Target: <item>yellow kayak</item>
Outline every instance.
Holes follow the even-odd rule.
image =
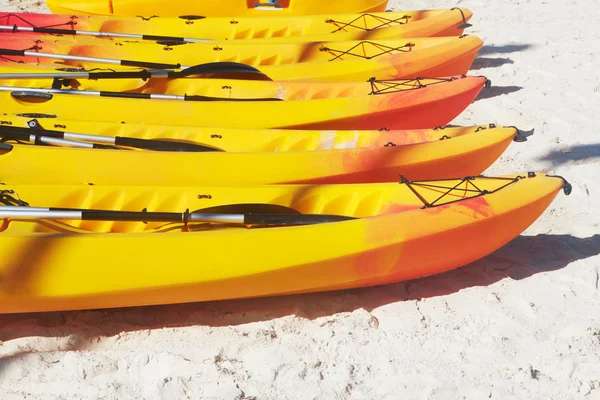
[[[251,40],[256,43],[275,42],[297,42],[347,40],[368,40],[391,38],[412,38],[462,35],[473,15],[471,11],[465,8],[424,10],[355,14],[344,14],[312,15],[293,17],[254,17],[230,18],[220,17],[196,19],[191,16],[184,18],[155,17],[151,18],[86,15],[69,15],[22,13],[12,13],[0,14],[0,25],[12,26],[14,31],[19,33],[28,32],[63,35],[115,37],[125,37],[129,39],[158,40],[183,40],[188,41],[211,40]]]
[[[161,0],[46,0],[46,4],[53,14],[92,14],[126,16],[137,16],[141,14],[148,18],[154,15],[165,16],[180,16],[194,14],[199,20],[203,17],[214,16],[239,17],[243,16],[252,17],[269,17],[273,16],[286,17],[315,14],[380,12],[385,10],[388,0],[349,0],[329,2],[324,2],[320,0],[266,0],[262,2],[251,0],[204,0],[200,1],[178,0],[172,0],[168,2]]]
[[[465,8],[455,9],[406,11],[359,14],[313,15],[291,18],[270,17],[266,18],[218,18],[198,20],[175,18],[154,18],[146,20],[139,18],[114,17],[104,23],[96,30],[114,32],[131,32],[158,35],[174,35],[183,38],[197,37],[221,40],[237,40],[235,39],[266,41],[304,41],[355,40],[393,38],[410,38],[448,36],[461,36],[464,31],[463,25],[472,19],[473,13]]]
[[[48,114],[65,119],[142,123],[182,125],[197,125],[207,127],[260,128],[364,130],[385,128],[390,129],[424,129],[446,125],[464,110],[476,97],[488,81],[485,77],[462,76],[439,79],[376,81],[369,82],[371,90],[359,91],[352,85],[349,90],[334,92],[323,99],[324,94],[298,91],[289,101],[260,99],[256,100],[219,100],[182,96],[176,100],[165,100],[165,95],[130,93],[121,94],[109,93],[64,94],[62,90],[57,90],[5,87],[0,87],[0,108],[4,114]]]
[[[189,43],[176,45],[118,40],[112,41],[97,38],[77,39],[51,39],[46,36],[25,35],[16,37],[12,34],[0,35],[0,48],[8,50],[2,60],[6,63],[24,62],[88,68],[114,68],[104,62],[97,62],[97,58],[116,60],[130,60],[159,63],[180,64],[187,67],[210,62],[237,62],[257,68],[272,80],[286,80],[365,81],[371,78],[388,79],[460,75],[468,72],[477,53],[483,44],[482,40],[474,36],[404,39],[391,39],[371,41],[346,41],[303,43],[272,43],[258,46],[243,41],[210,43]],[[55,57],[48,57],[47,53],[67,55],[73,59],[61,61]],[[24,52],[25,56],[11,54],[12,50]],[[88,57],[93,59],[82,59],[78,57]]]
[[[123,71],[115,72],[107,70],[98,71],[81,69],[70,71],[47,66],[35,66],[27,64],[4,66],[0,65],[0,86],[12,87],[46,88],[57,86],[63,89],[90,90],[100,90],[135,93],[201,96],[223,99],[278,99],[286,101],[331,99],[343,97],[352,97],[368,95],[379,88],[385,89],[387,85],[368,81],[346,82],[334,82],[312,81],[306,82],[232,79],[218,78],[219,65],[209,69],[212,73],[175,78],[146,77],[147,72],[142,70],[131,72],[138,78],[112,78],[121,75]],[[429,85],[440,81],[436,79],[408,79],[396,81],[399,89],[411,91],[422,85]],[[215,64],[205,64],[210,67]]]
[[[301,152],[401,146],[429,142],[438,142],[450,138],[456,138],[478,134],[485,135],[487,129],[502,129],[510,136],[513,128],[498,128],[493,125],[481,125],[458,127],[437,127],[433,129],[399,130],[317,130],[275,129],[237,129],[220,127],[208,128],[195,126],[159,125],[144,123],[140,124],[83,120],[66,120],[58,118],[45,118],[41,115],[31,118],[2,115],[0,119],[0,131],[6,131],[6,127],[35,127],[49,131],[63,134],[62,139],[82,140],[76,135],[83,134],[104,137],[104,141],[95,137],[92,143],[116,144],[111,138],[119,137],[149,140],[169,141],[175,143],[196,144],[235,153],[254,152]]]
[[[244,186],[147,187],[42,185],[8,184],[2,186],[4,206],[0,211],[4,221],[0,235],[0,275],[0,312],[7,313],[125,307],[255,297],[372,286],[419,278],[457,268],[487,255],[509,242],[532,224],[546,210],[562,188],[568,195],[570,186],[561,177],[529,174],[498,177],[474,177],[462,179],[353,185],[288,185]]]
[[[515,128],[478,129],[439,129],[437,140],[403,145],[390,142],[377,147],[312,150],[269,151],[270,143],[258,152],[243,152],[214,151],[192,152],[156,151],[131,151],[116,149],[53,147],[24,144],[4,144],[4,150],[0,149],[0,181],[6,183],[126,185],[235,185],[240,182],[251,184],[310,183],[356,183],[396,181],[400,173],[411,179],[432,179],[481,174],[502,154],[518,134]],[[38,134],[34,142],[43,143],[44,137],[51,138],[52,133],[44,134],[44,130],[25,129],[24,135]],[[0,127],[0,137],[24,142],[11,128]]]

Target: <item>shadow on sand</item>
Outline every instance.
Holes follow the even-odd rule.
[[[588,162],[592,162],[600,158],[600,144],[586,144],[584,145],[578,145],[566,147],[551,152],[540,158],[538,160],[551,163],[554,167],[570,162],[577,162],[581,163]]]
[[[569,235],[555,235],[541,234],[536,236],[520,236],[487,257],[456,270],[420,279],[375,287],[309,294],[240,300],[101,310],[22,314],[0,315],[0,340],[6,341],[17,338],[34,336],[58,338],[73,336],[82,339],[73,344],[75,348],[83,349],[97,338],[116,335],[122,332],[157,329],[171,327],[202,326],[233,326],[293,315],[311,320],[336,314],[361,309],[369,311],[391,303],[448,295],[468,288],[486,286],[505,279],[522,280],[539,273],[545,273],[561,269],[573,262],[600,255],[600,234],[585,238],[580,238]],[[6,363],[15,354],[5,356]],[[64,350],[73,350],[70,345]]]
[[[518,52],[526,50],[534,46],[530,44],[509,44],[507,45],[483,45],[478,53],[481,57],[483,55],[496,54],[504,54]]]
[[[479,57],[474,60],[471,66],[470,70],[478,70],[482,69],[499,67],[503,65],[510,64],[514,64],[514,61],[508,58],[495,58],[483,57]]]
[[[474,101],[478,101],[480,100],[492,98],[507,94],[514,93],[519,91],[524,88],[520,86],[496,86],[492,85],[491,87],[483,89],[478,96]]]

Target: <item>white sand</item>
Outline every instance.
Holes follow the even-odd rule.
[[[600,298],[599,293],[600,243],[600,124],[594,119],[600,115],[598,0],[558,1],[525,0],[419,1],[402,0],[402,9],[469,7],[475,14],[469,34],[480,36],[486,43],[471,73],[485,75],[494,83],[454,124],[495,123],[516,126],[533,134],[526,143],[515,144],[486,174],[498,174],[537,170],[563,175],[574,185],[571,197],[560,195],[553,205],[529,230],[504,248],[478,262],[452,272],[412,282],[367,289],[280,298],[120,310],[0,316],[0,399],[132,399],[337,399],[600,399]],[[3,10],[46,10],[32,1],[1,0]]]

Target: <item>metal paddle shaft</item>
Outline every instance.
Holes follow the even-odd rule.
[[[165,40],[179,42],[211,42],[214,40],[199,38],[188,38],[157,35],[149,35],[126,33],[77,30],[40,27],[25,27],[14,25],[0,25],[0,30],[9,30],[14,33],[21,32],[25,32],[42,33],[60,35],[75,35],[99,37],[102,38],[107,37],[111,37],[131,39],[136,39],[152,41],[163,41]]]
[[[43,58],[59,59],[63,60],[80,61],[107,64],[144,68],[163,69],[171,69],[188,68],[177,64],[171,64],[147,62],[143,62],[131,60],[122,60],[103,58],[80,56],[76,56],[64,54],[58,54],[24,50],[4,49],[0,49],[0,55],[17,56],[25,57],[24,56]]]
[[[102,144],[88,143],[68,140],[36,134],[6,133],[2,132],[0,127],[0,136],[5,140],[25,141],[37,145],[45,145],[67,147],[98,149],[119,149],[116,147]]]
[[[13,86],[0,86],[0,91],[11,91],[13,97],[23,101],[47,101],[52,99],[51,93],[57,94],[78,95],[118,98],[164,100],[205,102],[208,101],[224,101],[228,102],[235,101],[283,101],[282,99],[276,98],[226,98],[197,95],[182,95],[156,94],[142,93],[122,92],[100,91],[78,90],[43,88],[11,87]]]
[[[170,64],[131,60],[126,60],[80,56],[64,54],[48,53],[33,51],[8,49],[0,48],[0,55],[21,56],[25,56],[56,59],[74,61],[80,61],[96,63],[153,69],[158,70],[171,70],[184,69],[181,71],[172,71],[172,74],[166,74],[155,71],[133,71],[113,72],[111,76],[106,73],[93,73],[94,78],[89,79],[116,78],[132,78],[139,77],[143,79],[147,79],[151,77],[158,77],[175,78],[203,74],[255,74],[263,80],[271,80],[270,78],[257,69],[249,65],[235,62],[216,62],[200,64],[195,66],[183,66],[180,64]],[[9,78],[19,74],[6,74],[4,79],[19,79],[17,78]],[[86,73],[90,75],[78,76],[89,78],[92,73]],[[136,76],[131,73],[137,73],[142,76]],[[62,78],[68,78],[69,76],[63,75]],[[30,77],[36,77],[31,74]]]
[[[118,147],[98,145],[91,143],[83,143],[78,141],[97,142],[117,146],[121,146],[130,147],[147,150],[164,151],[187,152],[212,152],[221,150],[213,147],[192,143],[185,143],[153,139],[142,139],[118,136],[114,137],[88,134],[83,134],[51,130],[46,130],[40,127],[36,128],[31,128],[0,126],[0,137],[15,140],[25,140],[37,144],[46,144],[71,147],[94,148],[105,148],[118,149]]]
[[[0,79],[88,79],[92,80],[111,79],[139,79],[146,80],[154,78],[159,78],[174,79],[195,76],[226,74],[251,74],[260,75],[264,80],[269,78],[259,70],[251,66],[245,64],[234,62],[211,62],[188,67],[180,71],[174,71],[163,69],[156,69],[136,71],[126,71],[92,72],[85,71],[77,72],[58,72],[36,73],[4,73],[0,74]]]
[[[210,223],[252,225],[273,225],[282,226],[303,225],[338,222],[357,219],[349,216],[320,214],[270,214],[261,213],[235,214],[221,214],[190,212],[179,213],[175,212],[165,212],[94,210],[84,209],[25,207],[9,206],[0,208],[0,219],[32,220],[42,219],[55,220],[111,221],[181,223],[185,224],[192,223]]]

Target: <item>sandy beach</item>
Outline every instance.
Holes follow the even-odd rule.
[[[564,176],[574,187],[570,197],[561,193],[548,211],[518,238],[488,257],[452,272],[413,281],[372,288],[286,297],[98,311],[0,315],[0,398],[5,399],[349,399],[600,399],[600,125],[595,119],[600,110],[598,3],[593,0],[554,2],[535,0],[396,1],[392,0],[390,10],[466,7],[475,13],[467,33],[482,38],[485,43],[470,73],[488,77],[493,84],[452,124],[460,125],[485,124],[514,125],[528,135],[528,142],[514,143],[486,175],[539,171]],[[42,1],[0,0],[0,11],[48,12]]]

